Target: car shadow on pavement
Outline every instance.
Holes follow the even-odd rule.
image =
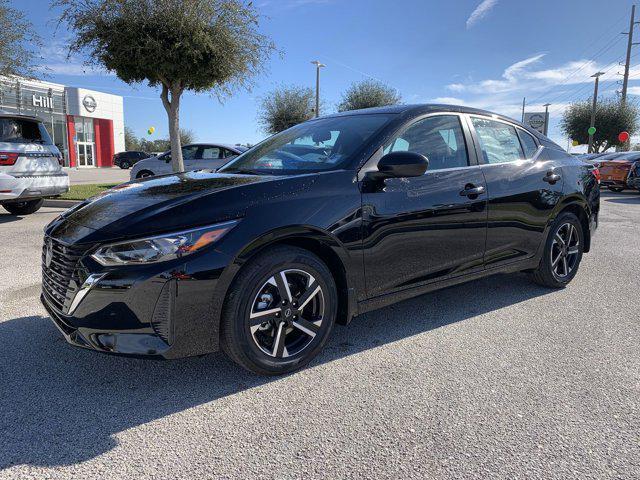
[[[633,190],[626,190],[622,192],[614,192],[606,190],[601,190],[601,199],[607,202],[623,204],[640,204],[640,192]]]
[[[10,214],[8,214],[0,213],[0,224],[16,221],[22,220],[23,217]]]
[[[0,322],[0,457],[0,470],[16,465],[56,466],[73,464],[91,459],[114,448],[118,442],[116,435],[127,429],[270,382],[278,381],[277,377],[260,377],[242,370],[219,353],[200,357],[169,361],[142,360],[105,355],[75,348],[66,344],[49,319],[42,316],[28,316]],[[544,295],[553,291],[534,285],[525,274],[501,275],[428,294],[358,317],[346,327],[336,327],[326,348],[309,368],[313,368],[384,345]]]

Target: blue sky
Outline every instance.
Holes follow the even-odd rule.
[[[264,17],[260,29],[273,39],[282,55],[274,54],[251,92],[238,92],[221,105],[214,96],[186,94],[181,106],[181,125],[194,131],[199,141],[255,142],[264,137],[256,122],[259,98],[274,87],[283,84],[315,86],[315,68],[309,61],[317,59],[328,65],[322,72],[321,94],[327,111],[334,111],[343,91],[352,83],[368,78],[380,79],[398,90],[406,103],[448,102],[482,107],[520,119],[522,97],[527,96],[528,111],[538,111],[545,102],[552,103],[550,136],[566,148],[567,142],[557,127],[559,117],[569,101],[590,98],[593,83],[590,75],[599,70],[606,71],[601,90],[603,96],[615,95],[622,68],[616,64],[624,58],[627,38],[619,33],[626,30],[632,1],[622,0],[483,0],[255,0],[255,4]],[[54,29],[55,11],[47,10],[48,2],[35,0],[14,1],[14,7],[25,11],[39,33],[45,40],[44,63],[50,70],[47,80],[125,96],[125,124],[142,136],[150,126],[156,127],[155,138],[167,137],[167,119],[156,90],[143,85],[128,86],[109,73],[87,70],[81,57],[65,58],[68,32]],[[640,94],[640,48],[634,53],[630,94]]]

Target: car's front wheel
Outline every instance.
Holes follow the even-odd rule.
[[[540,285],[552,288],[563,288],[575,277],[584,251],[584,238],[582,227],[577,217],[568,211],[558,216],[551,228],[545,246],[543,256],[538,267],[533,273],[533,280]]]
[[[335,282],[327,266],[315,255],[304,249],[283,246],[270,249],[251,260],[240,273],[230,289],[225,302],[221,327],[221,345],[224,352],[239,365],[255,373],[267,375],[283,374],[301,368],[313,359],[323,348],[331,332],[337,313],[337,294]]]
[[[44,202],[44,199],[36,199],[27,201],[6,203],[2,205],[8,212],[14,215],[27,215],[32,214],[39,210],[42,206]]]

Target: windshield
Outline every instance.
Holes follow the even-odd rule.
[[[40,122],[28,119],[16,118],[0,118],[0,142],[17,143],[37,143],[49,145],[53,144],[51,139],[43,124]]]
[[[324,118],[300,124],[269,138],[223,167],[218,171],[227,173],[284,174],[309,173],[344,168],[350,161],[353,155],[364,145],[393,117],[389,114],[371,114]]]

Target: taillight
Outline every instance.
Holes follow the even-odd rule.
[[[14,165],[18,159],[19,153],[15,152],[0,152],[0,166]]]
[[[601,178],[600,172],[598,168],[593,168],[592,170],[592,174],[593,174],[599,185]]]

